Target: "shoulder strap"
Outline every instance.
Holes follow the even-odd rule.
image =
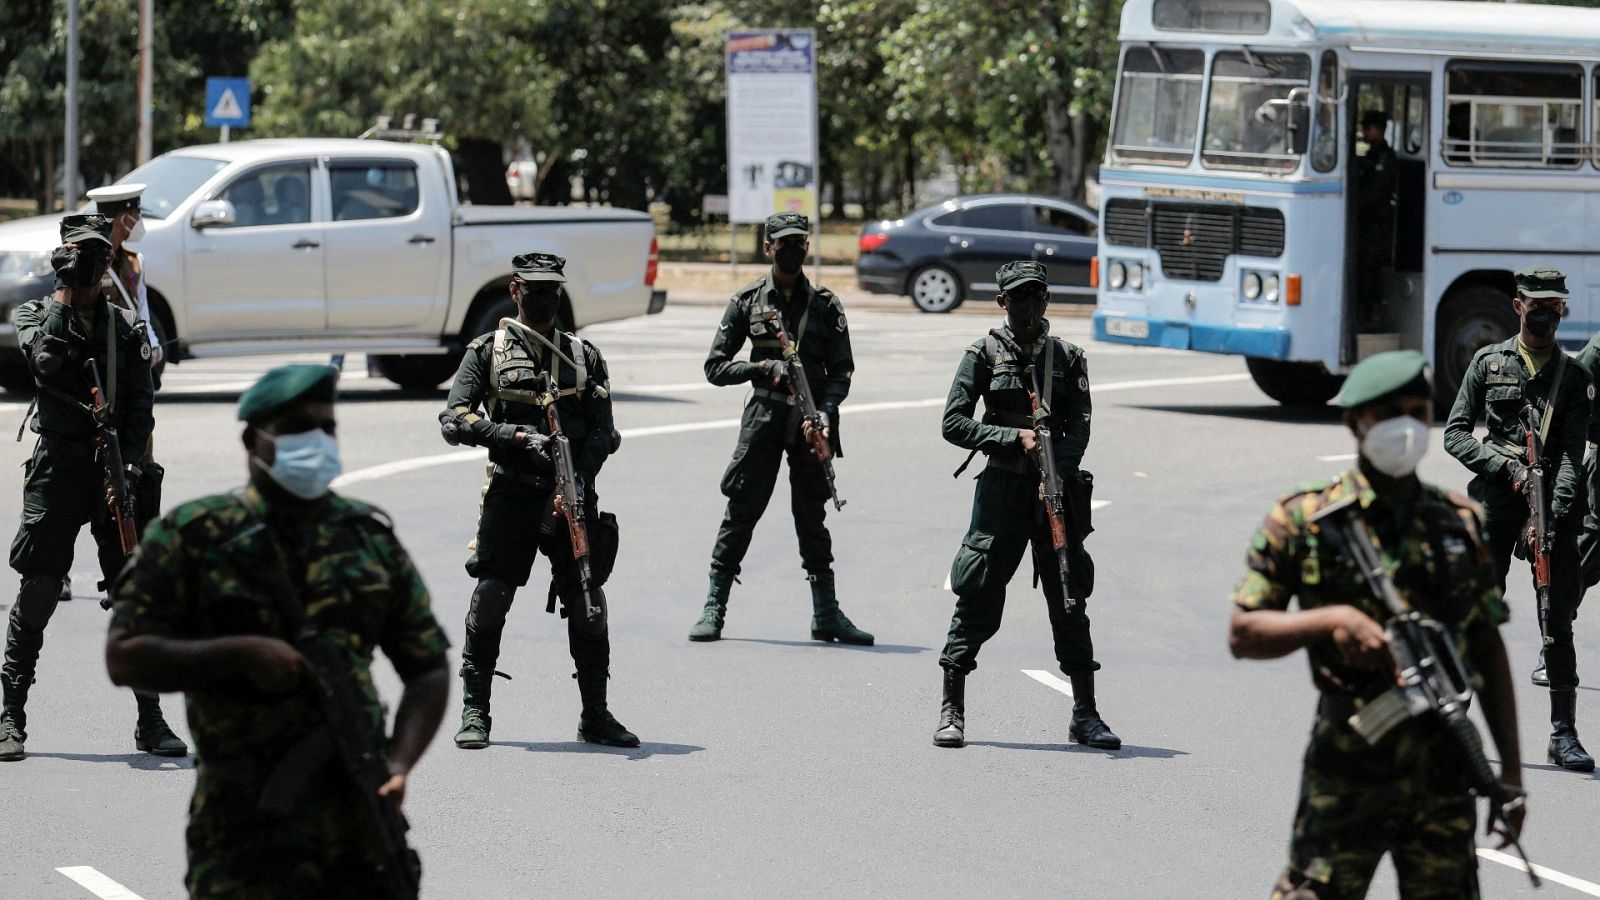
[[[1553,372],[1552,384],[1540,428],[1539,439],[1541,448],[1546,443],[1553,423],[1554,412],[1563,383],[1564,370],[1567,360],[1566,352],[1558,347],[1554,374]]]

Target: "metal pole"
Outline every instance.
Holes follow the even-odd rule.
[[[72,211],[77,197],[79,135],[78,131],[79,23],[78,0],[67,0],[67,36],[65,132],[63,170],[63,211]]]
[[[732,270],[732,278],[736,283],[738,279],[738,248],[737,225],[732,219],[730,213],[730,259]]]
[[[153,110],[152,105],[153,83],[153,65],[151,47],[153,23],[153,0],[139,0],[139,55],[138,110],[138,140],[136,163],[141,166],[151,159],[153,149]]]
[[[220,126],[220,143],[228,143],[230,136],[230,128],[227,124]]]
[[[813,285],[820,285],[822,231],[820,160],[820,140],[818,114],[818,56],[815,29],[805,29],[811,50],[811,126],[813,134],[812,151],[813,172],[812,189],[813,209],[817,240],[814,246],[814,256]],[[840,202],[840,198],[835,198],[836,203]]]

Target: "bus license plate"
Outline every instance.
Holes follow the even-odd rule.
[[[1143,319],[1109,318],[1105,322],[1106,333],[1110,336],[1138,339],[1149,339],[1150,325],[1148,321]]]

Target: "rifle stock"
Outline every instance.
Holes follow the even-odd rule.
[[[1079,603],[1072,598],[1070,587],[1070,549],[1064,485],[1056,465],[1053,433],[1048,423],[1049,410],[1042,407],[1040,401],[1039,373],[1035,367],[1029,366],[1030,386],[1028,390],[1033,421],[1033,429],[1039,445],[1034,460],[1040,471],[1040,495],[1049,524],[1054,554],[1057,560],[1060,583],[1066,608],[1071,612]]]
[[[810,425],[808,440],[813,456],[822,464],[833,504],[838,511],[848,502],[840,498],[835,483],[835,474],[832,460],[834,456],[829,438],[823,434],[830,424],[815,402],[813,394],[797,349],[784,330],[780,312],[771,309],[763,315],[779,341],[787,385],[791,398],[800,408],[803,421]]]
[[[591,555],[586,524],[586,513],[583,501],[579,495],[571,442],[562,429],[557,408],[558,395],[554,384],[547,373],[542,376],[540,401],[545,411],[547,428],[550,440],[549,449],[556,475],[556,511],[567,526],[572,554],[578,569],[586,619],[592,624],[601,621],[605,615],[605,608],[592,584]]]
[[[91,381],[91,407],[96,430],[95,440],[96,458],[102,469],[106,507],[118,534],[121,551],[124,557],[131,555],[137,547],[138,537],[135,526],[136,515],[135,502],[126,480],[126,470],[122,457],[117,429],[110,422],[111,411],[105,401],[103,387],[94,360],[85,361],[85,369]]]

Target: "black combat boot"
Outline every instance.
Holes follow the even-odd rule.
[[[858,645],[873,645],[874,635],[858,628],[842,613],[836,596],[834,575],[831,571],[808,576],[811,585],[814,613],[811,625],[811,636],[813,640]]]
[[[138,713],[134,739],[137,750],[165,757],[182,757],[187,755],[188,747],[171,729],[165,720],[160,706],[158,694],[135,691]]]
[[[492,686],[493,671],[483,671],[464,661],[459,671],[463,682],[462,696],[463,704],[460,728],[454,739],[456,746],[462,749],[483,749],[489,745],[492,720],[490,713],[490,697]]]
[[[940,747],[959,748],[965,746],[964,733],[964,696],[965,672],[954,668],[944,668],[942,707],[938,726],[933,741],[935,745]]]
[[[620,724],[608,709],[606,695],[608,674],[604,670],[597,672],[584,672],[576,675],[583,706],[577,738],[581,741],[616,747],[639,747],[640,739]]]
[[[691,628],[688,637],[691,641],[703,642],[719,640],[729,598],[734,580],[734,576],[728,572],[714,567],[710,570],[708,596],[700,617]]]
[[[1546,651],[1542,647],[1539,655],[1537,664],[1531,675],[1531,681],[1535,686],[1546,687],[1550,684],[1546,669]]]
[[[3,664],[0,668],[0,689],[3,693],[3,699],[0,703],[0,761],[16,761],[25,757],[26,721],[25,705],[35,676],[35,669],[43,641],[43,631],[29,625],[22,614],[24,600],[19,591],[19,598],[9,614]],[[28,590],[26,581],[23,590]]]
[[[1071,741],[1098,749],[1111,750],[1121,749],[1121,740],[1100,717],[1097,711],[1094,690],[1094,673],[1090,672],[1070,676],[1074,699],[1073,714],[1069,729],[1069,737]]]
[[[1585,750],[1579,739],[1575,725],[1576,690],[1551,691],[1551,718],[1553,730],[1547,752],[1550,761],[1563,768],[1575,771],[1590,772],[1595,769],[1595,761]]]

